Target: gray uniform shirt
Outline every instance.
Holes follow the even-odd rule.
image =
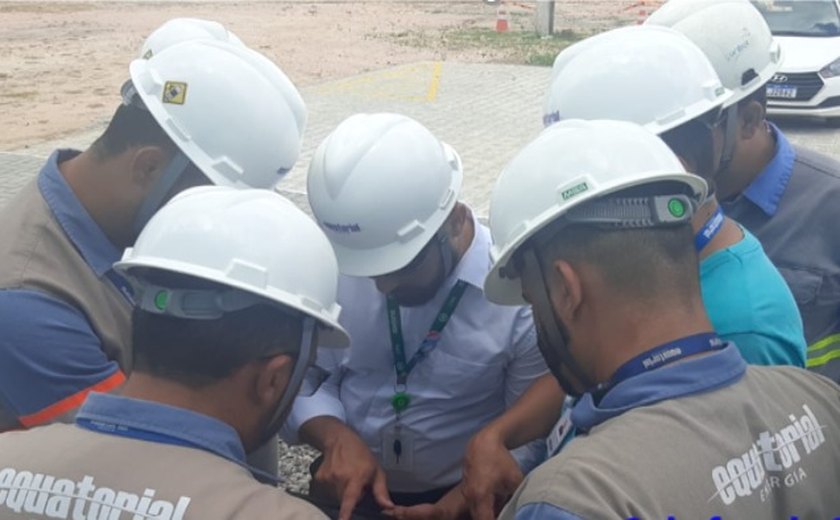
[[[744,226],[759,239],[768,255],[790,286],[803,320],[805,336],[809,346],[807,367],[829,377],[835,381],[840,381],[840,231],[840,163],[832,159],[807,149],[791,145],[777,128],[772,127],[777,139],[777,153],[770,163],[737,200],[722,202],[726,213]]]
[[[0,520],[23,518],[85,518],[138,520],[148,518],[164,520],[205,519],[324,519],[314,506],[290,496],[275,487],[259,483],[244,464],[244,451],[237,434],[231,426],[208,416],[151,402],[104,394],[92,394],[79,412],[76,425],[57,424],[0,435]]]
[[[840,495],[837,491],[837,469],[840,465],[840,387],[824,378],[793,367],[750,367],[738,382],[715,390],[632,408],[593,427],[587,435],[576,437],[555,456],[531,473],[500,516],[504,520],[558,519],[669,518],[708,519],[718,515],[726,519],[832,518],[840,513]],[[647,393],[657,393],[656,385],[638,385],[627,394],[636,398]],[[680,384],[678,375],[657,380],[661,383],[692,385],[689,374]],[[707,385],[699,376],[715,378],[713,364],[707,374],[697,373],[694,389]],[[723,364],[721,371],[729,371],[731,364]],[[610,414],[616,410],[604,407],[603,413]]]

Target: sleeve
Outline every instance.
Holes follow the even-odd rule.
[[[280,433],[282,439],[291,444],[299,444],[298,432],[301,426],[310,419],[321,416],[332,416],[343,422],[347,422],[345,412],[339,393],[343,370],[344,349],[319,349],[316,364],[329,374],[315,393],[308,397],[298,396]]]
[[[507,368],[505,382],[505,401],[507,407],[511,406],[531,385],[538,377],[548,372],[545,361],[538,347],[536,329],[534,324],[530,307],[522,307],[518,312],[514,323],[511,340],[511,358]]]
[[[538,378],[548,371],[543,357],[538,347],[536,331],[530,307],[522,307],[518,312],[514,323],[512,339],[512,350],[513,356],[508,366],[505,381],[505,397],[506,407],[512,406]],[[511,451],[512,455],[519,465],[525,475],[546,460],[546,445],[544,440],[538,439]]]
[[[582,518],[572,513],[553,505],[546,503],[529,503],[516,511],[515,520],[583,520]]]
[[[772,338],[757,332],[755,333],[735,333],[726,335],[725,339],[734,343],[747,363],[753,365],[763,365],[767,366],[780,365],[786,365],[805,368],[805,352],[804,337],[800,346],[785,338]]]
[[[108,359],[102,350],[100,341],[82,313],[63,302],[41,292],[25,290],[2,290],[0,294],[0,431],[22,427],[28,428],[71,417],[90,391],[109,392],[120,386],[125,379],[116,362]]]

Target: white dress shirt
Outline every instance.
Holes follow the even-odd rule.
[[[460,279],[468,283],[466,291],[443,332],[436,348],[416,365],[407,377],[407,391],[411,397],[410,406],[402,413],[401,424],[415,431],[412,471],[386,470],[388,489],[398,492],[420,492],[454,484],[460,480],[462,459],[468,439],[479,429],[504,412],[547,369],[536,343],[536,335],[529,307],[498,306],[485,299],[482,286],[491,264],[489,253],[491,241],[489,230],[475,220],[475,238],[464,256],[433,299],[422,307],[400,308],[406,359],[412,359],[454,284]],[[342,350],[320,349],[317,364],[331,374],[315,394],[297,399],[287,422],[286,434],[292,441],[300,425],[317,416],[333,416],[344,422],[359,434],[383,466],[382,434],[394,425],[396,417],[391,401],[395,392],[396,376],[388,323],[386,298],[368,278],[342,277],[339,283],[340,322],[351,335],[351,348]],[[537,447],[518,452],[521,465],[530,466],[530,462],[521,459],[539,451]]]

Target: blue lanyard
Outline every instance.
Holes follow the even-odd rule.
[[[275,484],[280,483],[278,478],[248,464],[246,462],[218,452],[200,444],[192,442],[186,439],[158,432],[135,428],[114,422],[77,417],[75,421],[77,426],[95,432],[162,444],[193,448],[206,451],[242,466],[252,473],[258,480]]]
[[[133,306],[135,304],[134,297],[134,292],[132,287],[125,278],[112,269],[105,272],[105,275],[109,280],[118,290],[128,303]]]
[[[726,344],[714,333],[702,333],[683,338],[660,346],[639,355],[624,364],[616,370],[606,388],[611,388],[623,381],[646,372],[662,367],[691,356],[702,353],[722,349]]]
[[[158,443],[200,449],[207,451],[207,448],[181,438],[147,430],[138,429],[112,422],[108,422],[101,420],[96,420],[85,418],[76,418],[76,424],[80,427],[94,432]]]
[[[459,279],[449,293],[420,347],[415,353],[410,360],[406,360],[399,305],[389,298],[387,304],[391,340],[398,385],[405,385],[409,374],[416,365],[420,361],[436,348],[440,340],[442,332],[448,323],[452,314],[460,301],[466,289],[467,285],[465,281]]]
[[[705,223],[703,227],[695,234],[695,248],[697,252],[701,252],[718,233],[721,229],[724,222],[724,215],[721,207],[719,205],[717,209]]]

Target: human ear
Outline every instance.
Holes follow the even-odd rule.
[[[145,192],[150,191],[164,171],[171,158],[171,153],[158,146],[143,146],[133,149],[130,165],[130,175],[132,183],[140,188]]]
[[[286,391],[296,389],[288,389],[288,385],[290,380],[294,361],[292,357],[286,354],[278,354],[262,362],[257,371],[256,378],[254,382],[254,396],[258,404],[264,406],[275,406],[280,400]]]
[[[576,268],[566,260],[558,259],[551,264],[550,286],[551,284],[550,300],[556,314],[566,323],[570,323],[581,304],[583,300],[583,288],[580,274]]]
[[[739,106],[739,133],[742,140],[752,139],[757,133],[764,128],[764,123],[766,115],[766,111],[762,105],[755,101],[751,101],[743,106]]]

